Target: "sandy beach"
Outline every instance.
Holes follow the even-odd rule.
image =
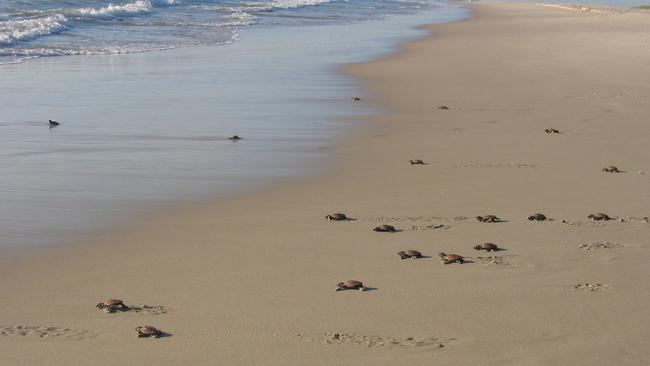
[[[362,80],[369,97],[358,103],[382,107],[384,114],[351,122],[350,133],[328,148],[331,158],[318,175],[225,200],[190,205],[61,247],[12,253],[0,259],[0,365],[300,365],[645,365],[650,363],[650,222],[650,163],[647,146],[650,85],[647,79],[650,68],[650,17],[643,11],[576,11],[532,4],[472,3],[473,18],[462,22],[430,26],[431,36],[403,46],[400,52],[378,61],[348,66],[343,72]],[[110,297],[141,308],[139,312],[104,313],[94,305]],[[158,339],[137,338],[135,326],[153,325],[169,335]],[[361,280],[369,291],[334,291],[338,281]],[[442,265],[438,252],[461,254],[467,263]],[[426,258],[400,260],[398,250],[419,249]],[[492,242],[504,250],[488,253],[474,251],[473,245]],[[323,216],[342,211],[355,220],[329,223]],[[478,223],[476,215],[496,214],[504,223]],[[371,229],[382,224],[394,225],[399,232],[379,234]],[[603,211],[615,220],[595,222],[586,216]],[[527,216],[540,212],[554,220],[532,223]],[[601,168],[615,165],[624,173],[605,173]],[[426,165],[409,165],[409,159],[422,159]],[[548,128],[559,129],[560,134],[546,134]]]

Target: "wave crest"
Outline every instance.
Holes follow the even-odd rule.
[[[66,29],[66,24],[68,20],[61,14],[55,14],[50,16],[38,18],[18,20],[10,20],[0,22],[0,45],[9,45],[19,42],[31,40],[40,37],[60,32]]]

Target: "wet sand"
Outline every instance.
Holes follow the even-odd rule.
[[[650,86],[646,79],[650,58],[647,13],[571,11],[528,4],[476,4],[474,18],[459,23],[431,26],[432,36],[404,46],[399,53],[376,62],[349,66],[345,72],[362,79],[370,96],[361,102],[385,107],[386,114],[357,122],[349,135],[330,148],[332,158],[319,175],[228,200],[188,206],[66,247],[38,250],[1,263],[0,350],[3,365],[125,364],[330,365],[643,365],[650,361],[650,290],[650,223],[649,161],[647,147]],[[123,298],[127,304],[160,306],[163,311],[106,314],[93,306],[108,297]],[[158,339],[137,339],[134,328],[142,323],[155,326],[172,335]],[[337,282],[359,279],[372,291],[334,291]],[[437,252],[465,255],[470,263],[442,265]],[[505,250],[491,253],[476,252],[473,245],[493,241]],[[399,260],[398,250],[417,249],[430,258]],[[329,223],[324,215],[343,211],[356,220]],[[617,220],[592,223],[586,215],[603,211]],[[493,213],[506,222],[480,223],[473,217]],[[395,225],[401,232],[377,233],[371,229],[380,224]],[[540,211],[555,220],[531,223],[526,217]],[[615,164],[626,173],[602,173],[601,168]],[[407,160],[418,158],[428,164],[410,166]],[[545,128],[557,128],[561,134],[544,134]]]

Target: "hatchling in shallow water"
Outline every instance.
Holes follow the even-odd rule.
[[[351,100],[354,102],[358,102],[362,100],[360,97],[356,96],[352,97],[351,96]]]
[[[237,135],[233,135],[233,136],[228,137],[228,140],[233,141],[238,141],[242,139],[241,137]]]
[[[425,163],[422,160],[418,159],[412,159],[414,160],[409,160],[409,164],[412,165],[422,165]]]
[[[495,222],[502,222],[503,220],[494,215],[484,215],[482,216],[477,216],[476,219],[480,222],[494,223]]]
[[[613,219],[606,214],[604,213],[595,213],[587,216],[588,218],[593,220],[596,221],[608,221]]]
[[[373,231],[378,232],[396,232],[396,228],[390,225],[381,225],[379,226],[374,228]]]
[[[462,256],[455,254],[448,254],[440,252],[439,255],[443,264],[459,263],[460,264],[464,263],[464,259]]]
[[[621,173],[621,171],[615,166],[607,166],[602,169],[603,172],[617,173]]]
[[[345,214],[341,213],[332,213],[334,214],[326,215],[325,217],[327,220],[332,221],[344,221],[349,219]]]
[[[128,311],[129,307],[123,303],[123,301],[119,299],[108,299],[104,301],[97,304],[96,306],[106,312],[111,313],[118,311]]]
[[[478,251],[484,250],[488,252],[496,251],[499,249],[497,245],[492,243],[482,243],[484,244],[480,244],[473,247],[476,250],[480,250]]]
[[[437,108],[440,110],[449,110],[450,108],[444,105],[440,106]]]
[[[420,258],[422,257],[422,253],[416,250],[405,250],[407,251],[402,251],[398,252],[398,256],[399,255],[401,259],[406,259],[411,258],[415,259]]]
[[[545,215],[540,213],[535,213],[537,214],[530,215],[528,218],[528,220],[533,221],[544,221],[548,219]]]
[[[138,337],[144,338],[147,337],[152,337],[159,338],[162,334],[162,332],[156,328],[152,326],[146,325],[142,325],[144,326],[139,326],[134,329],[138,332]]]
[[[349,290],[358,290],[363,291],[366,289],[361,281],[353,280],[349,280],[347,281],[341,282],[337,284],[337,286],[336,291]]]
[[[560,132],[559,130],[555,129],[545,129],[545,133],[550,134],[559,134]]]

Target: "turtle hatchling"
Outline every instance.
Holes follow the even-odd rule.
[[[332,213],[334,214],[326,215],[325,217],[327,220],[332,221],[344,221],[349,219],[345,214],[341,213]]]
[[[492,243],[482,243],[484,244],[480,244],[473,247],[475,250],[479,250],[479,251],[483,250],[487,252],[497,251],[499,249],[497,245]]]
[[[128,311],[129,307],[123,303],[123,301],[119,299],[108,299],[104,301],[97,304],[96,307],[101,309],[106,312],[111,313],[113,313],[117,311]]]
[[[422,258],[422,253],[416,250],[412,250],[408,249],[410,250],[402,251],[398,252],[398,254],[402,260],[403,259],[414,258],[412,259]]]
[[[476,219],[480,222],[493,223],[498,222],[502,222],[503,220],[494,215],[484,215],[482,216],[477,216]]]
[[[412,159],[414,160],[409,160],[409,164],[412,165],[424,165],[424,162],[422,160],[418,159]]]
[[[366,289],[361,281],[353,280],[348,280],[343,282],[339,282],[337,285],[336,291],[349,290],[358,290],[363,291]]]
[[[547,220],[547,218],[544,214],[538,213],[531,215],[528,218],[528,220],[533,221],[543,221]]]
[[[604,213],[595,213],[587,216],[588,218],[593,220],[596,221],[608,221],[613,219],[606,214]]]
[[[443,264],[459,263],[460,264],[464,263],[464,259],[462,256],[455,254],[448,254],[441,252],[440,251],[439,255]]]
[[[146,325],[142,325],[144,326],[139,326],[134,329],[138,332],[138,337],[144,338],[149,337],[159,338],[162,334],[162,332],[156,328],[152,326]]]
[[[615,166],[607,166],[602,169],[603,172],[616,173],[621,173],[621,171]]]
[[[386,224],[382,225],[381,225],[374,228],[373,231],[378,232],[396,232],[396,228],[390,225],[384,225]]]

